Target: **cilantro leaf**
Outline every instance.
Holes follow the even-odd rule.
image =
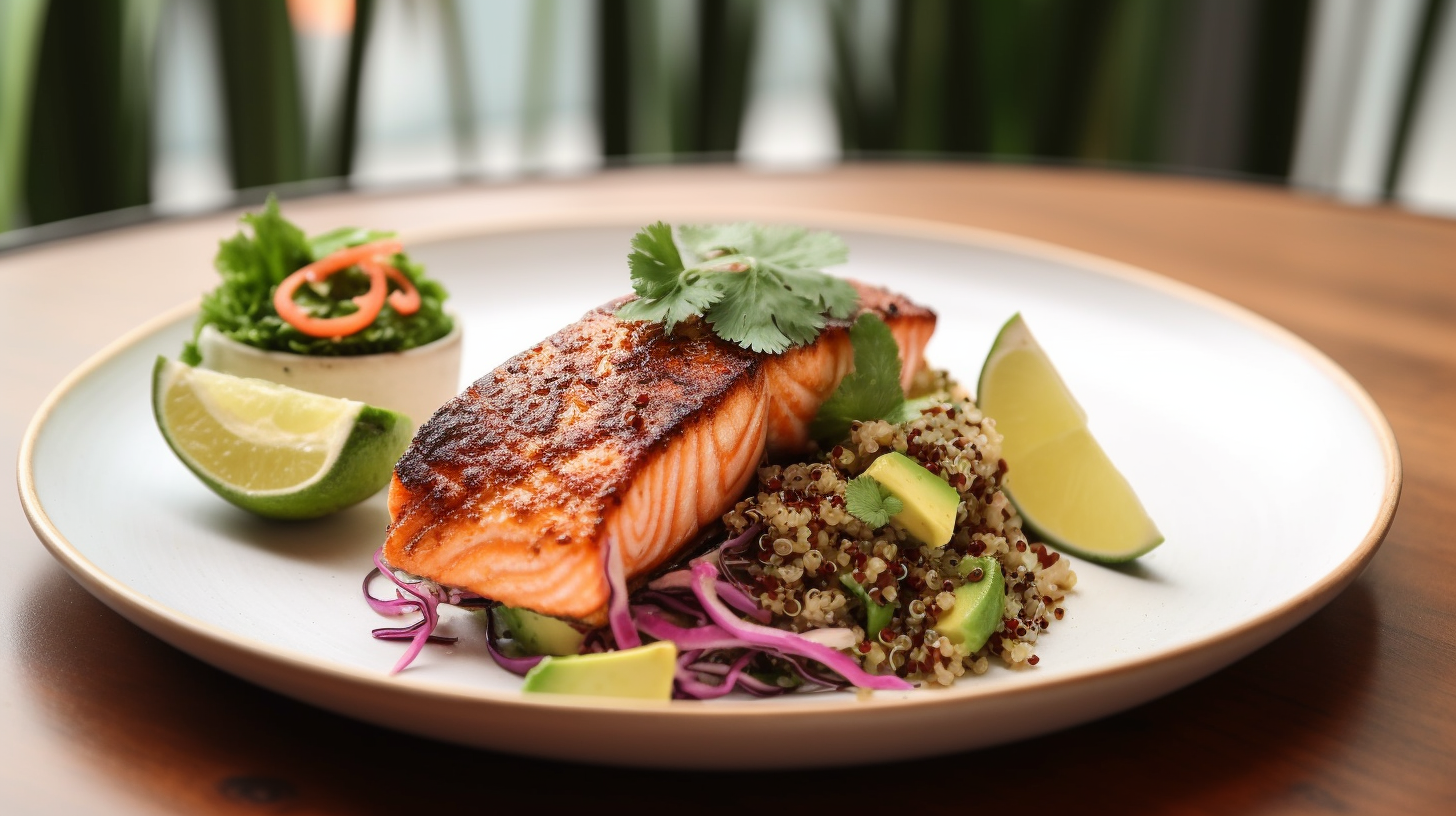
[[[628,262],[637,299],[622,306],[616,314],[622,319],[632,321],[643,320],[663,323],[666,331],[671,332],[677,323],[704,312],[722,297],[722,287],[716,279],[699,275],[685,266],[672,234],[672,228],[662,221],[642,229],[632,240]]]
[[[659,221],[635,235],[629,260],[634,290],[640,298],[623,305],[616,314],[624,320],[660,320],[670,332],[676,324],[693,316],[703,316],[720,337],[760,353],[780,353],[791,346],[813,342],[829,317],[846,318],[858,307],[858,293],[851,284],[823,273],[820,267],[845,262],[848,252],[842,240],[831,233],[810,231],[800,227],[746,223],[684,226],[678,230],[675,242],[671,226]]]
[[[817,303],[797,296],[781,284],[771,273],[759,268],[751,268],[745,272],[723,276],[724,298],[707,310],[705,317],[720,337],[757,352],[778,353],[790,347],[812,342],[824,325],[825,320]]]
[[[845,494],[845,507],[848,513],[877,529],[888,524],[891,517],[904,510],[903,502],[871,476],[862,475],[847,483]]]
[[[854,353],[854,370],[844,378],[836,389],[821,406],[810,427],[811,435],[822,443],[828,444],[845,438],[849,435],[851,422],[881,419],[898,423],[914,415],[907,412],[905,396],[900,384],[901,370],[898,344],[889,328],[878,316],[868,313],[861,316],[850,329],[850,338]]]

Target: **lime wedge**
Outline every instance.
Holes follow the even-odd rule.
[[[1085,414],[1018,313],[1003,326],[988,354],[978,385],[978,405],[1003,435],[1002,457],[1008,465],[1004,488],[1028,526],[1052,546],[1095,561],[1108,563],[1132,560],[1162,543],[1163,538],[1131,487],[1087,429]]]
[[[355,401],[317,395],[262,380],[236,377],[158,358],[153,375],[153,410],[163,436],[180,460],[216,493],[239,507],[273,519],[303,519],[323,516],[368,498],[388,483],[395,462],[410,440],[411,422],[403,415]]]

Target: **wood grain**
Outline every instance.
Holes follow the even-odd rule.
[[[656,773],[570,766],[480,752],[409,737],[337,717],[248,685],[177,652],[126,623],[74,584],[36,543],[13,498],[1,508],[5,626],[0,634],[0,809],[7,813],[387,813],[531,806],[541,810],[655,808],[690,802],[698,813],[896,808],[932,813],[939,801],[966,810],[1024,795],[1035,812],[1079,812],[1093,805],[1153,813],[1456,813],[1456,546],[1456,223],[1379,208],[1355,208],[1268,188],[1221,182],[1082,171],[942,165],[879,165],[806,175],[762,175],[729,168],[611,172],[584,179],[388,195],[339,196],[295,202],[290,213],[314,230],[344,223],[392,225],[408,233],[628,206],[659,207],[664,214],[708,200],[739,208],[796,206],[912,217],[1004,230],[1116,258],[1207,289],[1279,322],[1326,352],[1364,384],[1389,417],[1401,445],[1407,482],[1387,543],[1363,576],[1337,600],[1284,638],[1215,676],[1134,711],[1062,733],[993,750],[904,764],[876,752],[874,734],[864,735],[865,768],[747,775]],[[28,416],[65,373],[121,333],[211,285],[209,261],[216,240],[231,231],[232,214],[130,228],[0,255],[0,294],[9,308],[0,328],[6,358],[3,438],[12,459]],[[801,740],[765,739],[767,752],[813,751],[811,734]]]

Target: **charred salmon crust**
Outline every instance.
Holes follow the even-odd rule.
[[[398,464],[389,490],[390,521],[384,559],[393,567],[510,605],[595,624],[604,622],[608,589],[599,554],[607,536],[619,544],[629,578],[646,575],[676,554],[703,527],[731,508],[744,492],[765,452],[791,452],[806,444],[808,422],[852,364],[846,321],[833,321],[814,343],[777,356],[763,356],[722,340],[699,322],[686,323],[667,336],[659,324],[622,322],[612,315],[620,300],[600,307],[478,380],[425,423]],[[878,288],[860,286],[862,308],[879,314],[897,335],[908,380],[936,323],[934,313]]]

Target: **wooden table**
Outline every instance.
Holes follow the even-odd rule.
[[[247,684],[176,651],[124,621],[73,583],[36,540],[13,497],[0,507],[4,626],[0,628],[0,809],[7,814],[486,812],[517,803],[546,811],[695,802],[695,812],[762,812],[784,801],[856,814],[947,799],[970,812],[1015,785],[1035,813],[1078,813],[1090,802],[1121,805],[1137,813],[1456,813],[1456,334],[1456,223],[1379,208],[1354,208],[1277,189],[1222,182],[1084,171],[883,164],[808,175],[762,175],[731,168],[610,172],[589,178],[387,195],[334,196],[292,203],[289,212],[311,230],[349,222],[423,232],[491,219],[511,221],[564,210],[601,212],[625,205],[670,208],[705,199],[751,208],[764,204],[915,217],[991,228],[1056,242],[1143,266],[1214,292],[1281,323],[1325,351],[1365,385],[1392,422],[1405,458],[1404,499],[1382,551],[1350,589],[1294,632],[1219,674],[1136,710],[1060,734],[984,752],[902,764],[875,752],[873,734],[864,737],[867,768],[747,775],[625,771],[561,765],[465,749],[394,733],[329,714]],[[230,213],[123,229],[0,255],[0,346],[12,350],[4,361],[3,441],[11,462],[29,416],[63,375],[129,328],[213,285],[210,254],[234,221]]]

